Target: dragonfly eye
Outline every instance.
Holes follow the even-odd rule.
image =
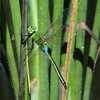
[[[44,45],[47,45],[47,42],[44,42]]]
[[[29,26],[28,29],[28,33],[31,34],[36,33],[37,32],[37,28],[32,26]]]

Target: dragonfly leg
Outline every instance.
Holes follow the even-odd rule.
[[[29,39],[30,39],[33,34],[28,34],[30,35],[24,35],[24,40],[22,37],[22,44],[24,44],[24,46]]]

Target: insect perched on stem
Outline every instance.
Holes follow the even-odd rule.
[[[57,65],[54,60],[48,52],[48,43],[46,41],[46,37],[45,36],[41,37],[39,35],[34,29],[31,25],[28,29],[29,36],[25,39],[27,40],[24,40],[23,44],[25,44],[25,42],[27,42],[29,38],[32,38],[37,45],[38,45],[41,50],[42,51],[44,51],[42,52],[46,54],[48,58],[51,62],[52,63],[55,70],[60,81],[66,90],[67,88],[66,83],[60,71],[58,66]]]

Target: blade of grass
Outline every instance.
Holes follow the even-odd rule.
[[[12,90],[11,92],[11,87],[8,85],[10,85],[9,82],[6,71],[5,71],[4,67],[0,61],[0,98],[3,100],[13,100],[14,99],[12,95],[11,97],[12,92],[11,94]]]
[[[29,61],[30,75],[30,92],[31,100],[39,100],[39,49],[37,45],[34,45],[34,49],[33,47],[33,43],[32,45],[31,40],[29,46],[28,44],[29,47],[33,48],[31,53],[29,56]],[[28,26],[32,26],[36,28],[37,30],[38,28],[38,0],[34,0],[33,2],[33,0],[29,0],[28,5]]]
[[[14,37],[15,41],[15,45],[14,49],[15,47],[15,52],[14,52],[16,59],[17,66],[19,66],[20,62],[20,50],[21,36],[21,17],[20,8],[19,1],[17,0],[12,0],[14,1],[10,0],[6,1],[7,0],[3,0],[3,8],[6,16],[6,20],[7,20],[10,33],[12,36],[13,39]]]
[[[83,76],[82,78],[83,72],[83,64],[82,60],[83,62],[83,58],[84,42],[84,36],[85,36],[84,32],[80,32],[80,34],[78,31],[77,35],[75,32],[74,34],[76,34],[75,39],[76,40],[72,43],[74,43],[74,47],[72,49],[71,56],[70,60],[71,58],[71,62],[68,74],[69,75],[68,80],[68,99],[80,100],[81,99],[82,89],[82,82],[83,78],[82,80]],[[77,14],[76,25],[74,31],[76,30],[77,24],[81,19],[82,21],[86,19],[86,10],[87,12],[86,8],[87,10],[86,6],[87,0],[85,1],[83,0],[79,1],[81,0],[76,1],[78,2],[77,5]],[[75,56],[79,58],[76,59],[74,58],[73,60],[73,55],[77,55]],[[85,9],[83,13],[82,9]],[[78,52],[74,52],[77,50],[78,50]]]
[[[69,67],[70,69],[69,65],[70,67],[71,57],[73,55],[71,55],[73,44],[74,38],[73,40],[74,36],[73,34],[74,32],[76,20],[77,10],[77,0],[72,0],[71,3],[71,9],[70,18],[70,22],[68,34],[67,38],[68,38],[67,44],[66,55],[67,53],[66,57],[66,61],[64,69],[64,76],[66,81],[68,82],[68,80],[69,74],[68,76],[69,72]],[[62,100],[66,100],[66,93],[64,89],[62,92]],[[68,96],[68,93],[67,94]]]
[[[20,63],[20,52],[21,38],[21,14],[20,9],[19,0],[9,0],[10,8],[12,21],[13,29],[15,39],[16,47],[16,52],[17,56],[16,54],[17,58],[18,59],[16,59],[18,63],[18,67]],[[6,2],[6,1],[5,0],[5,2]]]
[[[49,98],[49,79],[48,72],[49,74],[48,69],[48,60],[46,56],[47,55],[45,55],[41,52],[39,52],[39,100],[41,100],[41,98],[44,100],[48,100]],[[38,24],[39,32],[40,36],[43,35],[49,24],[49,13],[48,4],[49,4],[48,0],[41,0],[43,1],[39,0],[38,1]]]
[[[30,100],[30,78],[29,71],[29,67],[28,58],[29,60],[28,53],[28,41],[26,41],[25,45],[22,45],[21,48],[22,52],[21,53],[22,65],[20,69],[21,70],[22,70],[20,73],[20,79],[21,77],[20,83],[21,81],[20,86],[22,86],[20,99],[25,100]],[[28,35],[27,29],[28,19],[27,21],[28,15],[28,0],[22,0],[22,37],[24,41],[26,39],[25,35]]]
[[[91,67],[87,68],[86,77],[85,86],[83,100],[89,100],[91,96],[91,99],[95,98],[93,99],[98,99],[98,96],[96,96],[98,93],[98,87],[96,90],[96,85],[91,83],[94,82],[93,78],[95,77],[92,75],[96,75],[91,71],[94,71],[89,68]],[[92,28],[93,32],[94,34],[95,32],[94,36],[95,34],[97,38],[98,37],[99,40],[99,37],[100,33],[99,35],[100,30],[99,23],[100,23],[99,18],[100,18],[100,14],[97,12],[100,10],[98,10],[100,3],[100,1],[96,1],[98,2],[95,1],[95,3],[92,1],[90,6],[90,12],[91,10],[90,16],[88,13],[89,18],[92,14],[93,12],[93,10],[91,9],[92,8],[91,5],[95,5],[97,7],[93,9],[96,9],[95,10],[94,14],[95,13],[94,19],[89,22],[93,21],[93,30]],[[96,41],[92,39],[91,42],[89,56],[95,61],[97,50],[97,45]],[[92,68],[94,66],[93,64]],[[96,70],[95,68],[94,70]]]
[[[11,77],[11,81],[13,89],[14,89],[14,93],[16,100],[18,100],[19,90],[19,81],[18,76],[17,67],[14,56],[12,45],[9,31],[8,26],[6,26],[6,53],[9,66],[10,73]]]
[[[63,7],[63,0],[54,0],[54,4],[53,7],[54,5],[53,10],[53,21],[55,21],[59,16],[59,20],[57,20],[55,24],[54,22],[52,27],[54,28],[52,28],[53,32],[55,35],[56,36],[52,37],[52,41],[49,41],[51,45],[52,54],[51,55],[54,60],[59,67],[60,65],[60,59],[61,45],[61,32],[62,28],[61,30],[62,21]],[[50,87],[50,100],[58,100],[59,98],[59,84],[61,84],[58,79],[57,74],[54,69],[53,65],[51,65],[51,72]]]
[[[78,88],[71,89],[70,87],[69,91],[71,91],[71,95],[73,100],[75,97],[75,100],[80,100],[81,99],[82,89],[82,83],[83,85],[82,81],[83,83],[82,79],[83,81],[83,76],[82,76],[84,72],[84,69],[82,61],[81,62],[80,58],[76,59],[79,60],[79,61],[81,64],[82,65],[78,64],[74,65],[75,62],[75,60],[73,64],[71,64],[71,66],[70,71],[71,71],[69,75],[70,75],[69,78],[71,81],[69,81],[69,83],[71,86],[72,87],[76,87]],[[81,0],[82,1],[78,1],[78,6],[77,17],[77,21],[76,19],[77,23],[81,20],[86,20],[86,12],[88,10],[84,10],[85,12],[82,12],[81,9],[87,9],[86,6],[87,1]],[[85,36],[84,32],[80,32],[80,34],[78,31],[76,38],[76,45],[75,43],[76,47],[73,49],[79,49],[79,50],[81,54],[82,55],[83,55],[84,45],[84,36]],[[73,54],[77,56],[78,56],[79,52],[77,54]],[[80,72],[77,72],[77,68],[79,71]],[[82,57],[81,57],[82,59],[84,58]],[[76,78],[75,76],[76,74]],[[79,80],[78,78],[79,76]]]
[[[44,100],[48,100],[49,96],[49,90],[48,75],[48,62],[47,58],[39,49],[37,45],[34,45],[34,50],[33,48],[32,52],[29,57],[30,61],[29,59],[30,70],[31,84],[30,88],[31,86],[31,99],[34,100],[41,100],[41,97]],[[28,19],[28,23],[29,27],[31,24],[34,28],[34,26],[38,29],[38,33],[41,35],[45,33],[42,33],[45,31],[47,27],[49,22],[48,19],[49,21],[48,16],[49,16],[48,13],[48,0],[36,0],[34,1],[30,0],[29,3],[29,10]],[[35,87],[34,85],[35,83]]]
[[[31,53],[29,56],[29,66],[30,72],[29,70],[30,74],[29,73],[30,77],[30,88],[29,86],[30,90],[30,96],[31,100],[38,100],[39,96],[38,98],[39,94],[39,83],[38,85],[39,80],[38,76],[39,78],[39,48],[35,45],[34,44],[34,48],[33,48],[33,43],[32,45],[31,40],[28,45],[30,47],[34,49],[31,50],[33,51]],[[28,26],[32,26],[36,28],[37,30],[38,28],[38,15],[37,17],[38,10],[37,6],[39,6],[37,4],[38,0],[34,0],[33,2],[33,0],[29,0],[28,3]],[[34,83],[35,80],[35,78],[38,82],[36,82],[36,83],[34,86],[35,81]]]

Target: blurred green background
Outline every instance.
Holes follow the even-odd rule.
[[[65,66],[66,59],[66,55],[68,29],[70,24],[71,10],[72,4],[72,0],[0,0],[0,99],[3,100],[60,100],[64,100],[61,98],[63,86],[59,80],[51,62],[49,60],[47,56],[41,51],[36,43],[32,44],[32,39],[30,38],[23,46],[22,41],[29,35],[27,31],[28,27],[31,26],[35,27],[37,29],[39,36],[43,36],[43,34],[49,35],[51,34],[50,38],[47,40],[50,51],[50,54],[58,66],[63,76],[63,70]],[[99,77],[100,73],[100,57],[96,60],[99,45],[86,31],[82,31],[78,32],[77,27],[78,23],[85,22],[89,28],[93,31],[94,35],[95,35],[99,41],[100,36],[100,7],[99,9],[100,4],[100,0],[77,0],[77,14],[76,18],[75,23],[73,42],[73,47],[72,47],[70,63],[68,73],[66,100],[100,100],[100,81]],[[95,69],[93,70],[95,62],[96,61]]]

